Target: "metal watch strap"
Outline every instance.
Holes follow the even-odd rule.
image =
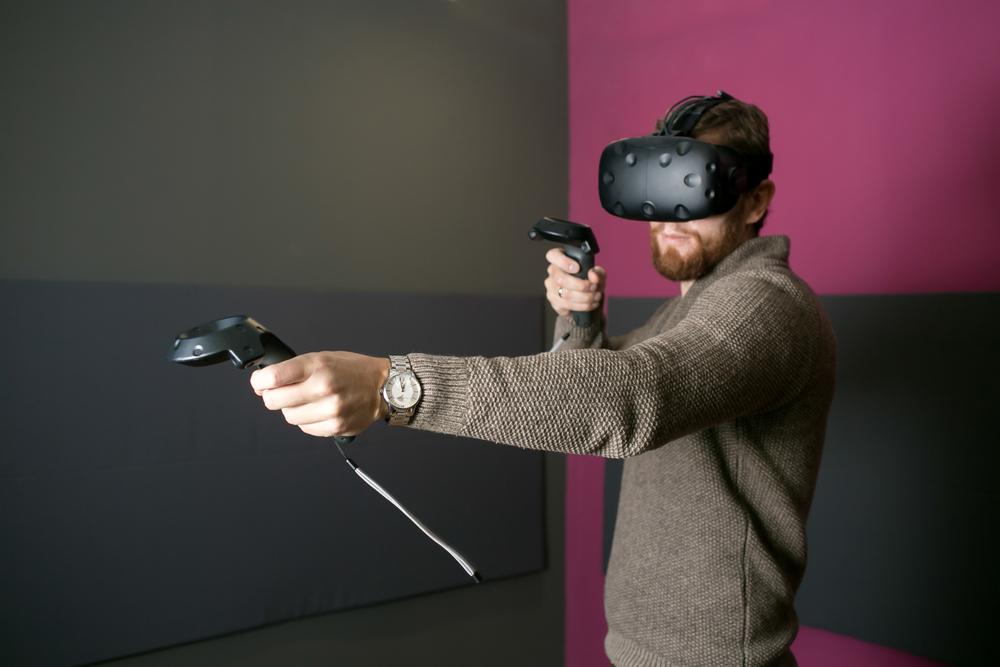
[[[387,402],[389,413],[388,423],[395,426],[408,424],[412,418],[416,408],[416,405],[404,410],[397,409],[392,404]],[[390,377],[395,373],[399,373],[404,371],[412,373],[412,368],[407,356],[403,355],[389,355],[390,365]]]

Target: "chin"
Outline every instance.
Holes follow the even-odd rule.
[[[668,241],[664,239],[659,239],[657,245],[660,256],[666,258],[668,255],[679,259],[684,262],[688,262],[702,252],[702,246],[696,239],[689,237],[682,241]]]

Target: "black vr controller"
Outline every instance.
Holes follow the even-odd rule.
[[[218,319],[192,328],[177,334],[168,356],[171,361],[185,365],[200,367],[230,361],[238,368],[255,370],[296,357],[295,352],[272,332],[255,320],[245,315],[239,315]],[[354,436],[338,436],[334,438],[340,445],[354,441]]]
[[[533,240],[544,240],[560,244],[564,253],[578,263],[580,271],[574,275],[586,281],[590,269],[594,267],[594,257],[599,250],[597,241],[590,227],[577,223],[543,216],[532,228],[529,232],[529,238]],[[592,312],[573,312],[572,316],[578,327],[589,327],[592,321]]]

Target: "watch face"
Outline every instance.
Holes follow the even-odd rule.
[[[390,377],[385,387],[385,398],[394,407],[398,409],[408,409],[414,406],[419,401],[421,394],[421,386],[412,372],[404,371]]]

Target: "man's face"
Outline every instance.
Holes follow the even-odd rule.
[[[650,222],[650,245],[654,266],[659,273],[670,280],[682,282],[697,279],[709,271],[747,238],[746,226],[727,214],[686,222]]]
[[[688,222],[650,222],[650,245],[654,266],[659,273],[670,280],[682,282],[697,279],[710,270],[752,234],[746,224],[743,198],[728,213]],[[695,136],[694,139],[724,146],[724,136],[718,131],[710,131]]]

